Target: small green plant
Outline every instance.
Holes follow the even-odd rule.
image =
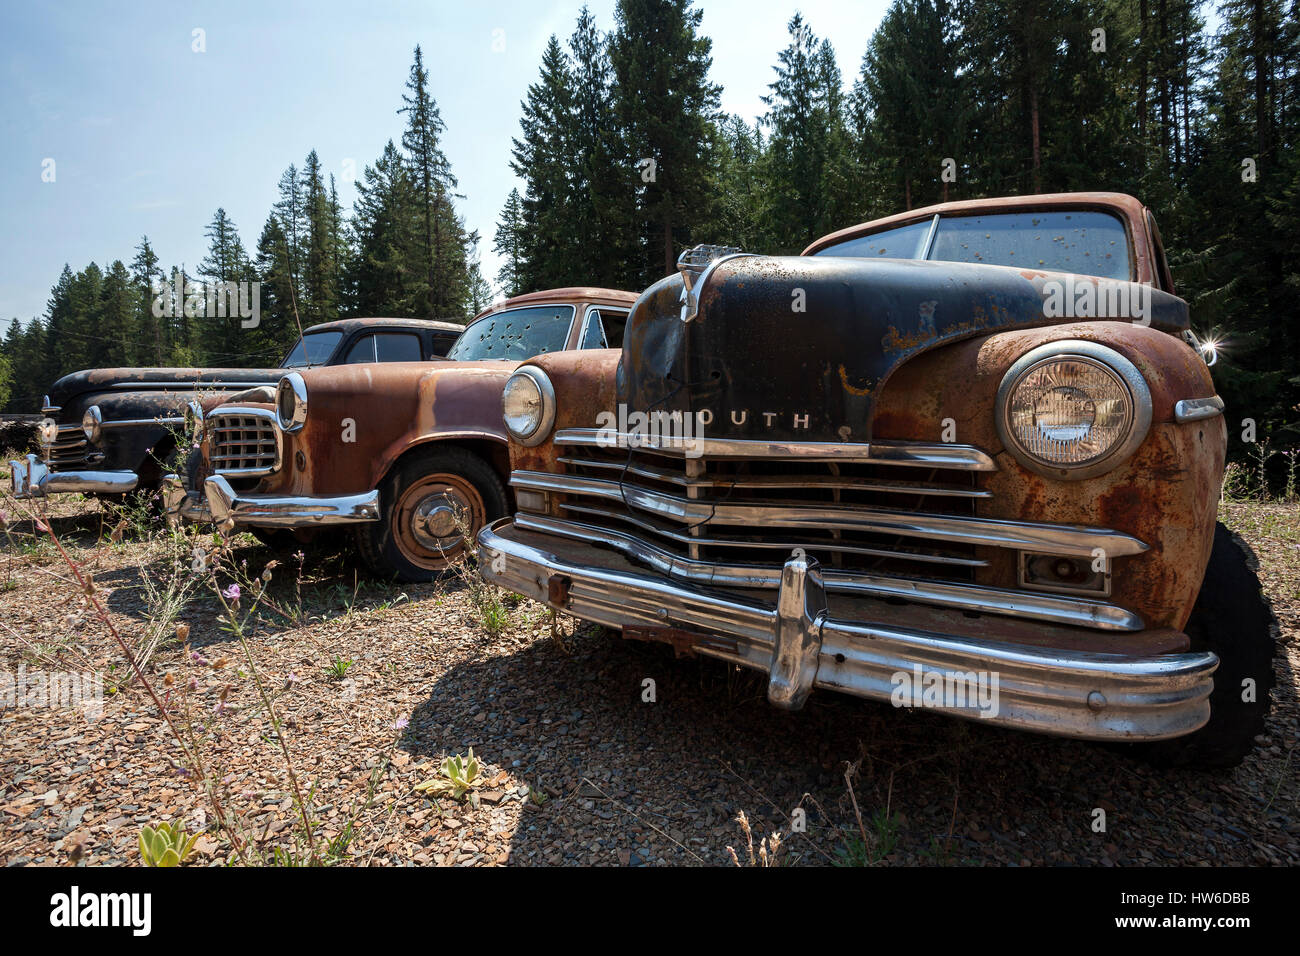
[[[335,656],[329,665],[323,669],[328,680],[335,681],[339,681],[343,680],[347,672],[354,663],[352,660],[346,660],[339,657]]]
[[[839,865],[857,867],[872,866],[880,862],[897,847],[899,825],[897,818],[882,808],[875,811],[870,819],[871,831],[867,840],[856,834],[849,837],[839,852]]]
[[[171,867],[180,866],[192,853],[199,834],[187,836],[183,827],[178,823],[164,822],[155,827],[146,826],[142,828],[139,838],[139,846],[144,864],[150,867]]]
[[[482,783],[481,773],[482,767],[471,746],[467,756],[456,755],[445,758],[440,765],[438,775],[415,786],[415,790],[438,796],[448,796],[458,801],[463,801],[467,795],[474,806],[478,806],[478,797],[474,789]]]

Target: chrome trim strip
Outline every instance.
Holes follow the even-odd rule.
[[[1095,600],[978,586],[969,584],[846,571],[823,567],[821,571],[827,591],[877,598],[900,598],[922,604],[1112,631],[1141,631],[1145,625],[1140,616],[1126,608]],[[778,586],[781,572],[779,566],[728,565],[690,560],[663,550],[642,539],[611,529],[584,523],[519,512],[515,517],[516,528],[610,546],[674,578],[715,587],[770,588]]]
[[[257,495],[237,494],[223,475],[213,475],[205,480],[204,489],[212,519],[220,526],[227,529],[239,525],[288,528],[311,527],[332,524],[346,524],[379,520],[379,491],[371,491],[356,495],[328,497]]]
[[[902,535],[978,545],[1057,553],[1091,558],[1099,547],[1107,558],[1144,552],[1149,545],[1129,535],[1103,528],[894,511],[864,507],[845,507],[741,504],[701,499],[684,499],[620,482],[517,470],[511,476],[511,486],[538,491],[582,495],[620,502],[655,515],[684,522],[753,525],[788,528],[836,528]]]
[[[162,425],[166,426],[181,425],[185,423],[184,417],[175,416],[147,419],[127,419],[111,421],[100,421],[100,427],[104,429],[153,425]]]
[[[830,475],[792,475],[788,477],[773,475],[703,476],[697,479],[690,478],[680,471],[660,468],[636,462],[624,462],[613,459],[599,459],[559,456],[558,463],[571,466],[608,470],[666,482],[690,489],[784,489],[789,488],[863,491],[880,493],[976,499],[993,498],[993,493],[987,490],[948,484],[915,484],[893,480]]]
[[[191,392],[198,391],[202,392],[211,391],[238,390],[240,391],[257,387],[275,387],[279,379],[265,382],[244,382],[238,383],[218,381],[172,382],[143,382],[129,381],[113,383],[107,387],[114,389],[133,390],[166,390]]]
[[[687,451],[709,458],[767,459],[772,458],[788,458],[803,461],[840,461],[980,471],[997,471],[997,466],[991,456],[976,447],[956,444],[877,441],[869,443],[831,442],[775,442],[751,440],[702,438],[678,440],[668,445],[657,445],[647,441],[646,435],[611,434],[601,429],[570,428],[557,430],[554,441],[558,445],[640,450],[645,452],[680,457]]]
[[[606,520],[618,520],[663,538],[686,545],[755,550],[777,550],[788,551],[798,547],[808,547],[808,542],[767,536],[753,540],[707,537],[694,533],[677,532],[654,525],[635,514],[628,513],[622,514],[609,509],[566,503],[563,507],[570,512]],[[936,552],[911,551],[900,548],[874,548],[866,545],[825,542],[817,545],[815,550],[832,551],[847,554],[886,558],[955,567],[986,567],[989,561]]]
[[[1174,413],[1176,423],[1184,423],[1209,419],[1223,414],[1224,406],[1223,400],[1217,394],[1212,397],[1180,400],[1175,405]]]
[[[677,629],[719,636],[694,644],[696,652],[769,673],[769,683],[791,672],[790,663],[808,662],[812,686],[882,701],[891,701],[898,673],[934,672],[942,680],[961,680],[959,675],[982,671],[998,675],[997,709],[977,712],[967,707],[944,708],[949,715],[1084,739],[1149,740],[1181,736],[1202,727],[1209,718],[1208,697],[1219,658],[1207,651],[1140,657],[1056,648],[1039,648],[817,614],[816,602],[792,600],[817,588],[817,569],[786,566],[791,578],[771,600],[756,600],[678,583],[658,575],[598,567],[528,542],[506,517],[479,531],[478,567],[486,580],[578,617],[614,628]],[[805,604],[798,633],[819,635],[798,653],[780,655],[792,646],[776,637],[794,603]],[[556,574],[567,579],[562,603],[552,601],[549,583]]]

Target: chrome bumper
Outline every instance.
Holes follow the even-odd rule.
[[[281,528],[303,528],[324,525],[375,521],[379,519],[379,492],[371,491],[356,495],[335,497],[244,495],[236,493],[225,476],[215,475],[205,479],[204,487],[208,510],[213,521],[225,528],[242,525]]]
[[[755,597],[690,585],[640,568],[613,553],[517,529],[507,517],[483,529],[478,536],[480,572],[490,582],[585,619],[690,646],[696,652],[769,673],[768,700],[787,709],[798,709],[814,687],[876,700],[933,707],[949,714],[1025,729],[1085,739],[1151,740],[1181,736],[1202,727],[1209,718],[1208,697],[1219,658],[1206,651],[1142,657],[1004,643],[831,616],[817,563],[796,555],[784,564],[778,591],[753,592]],[[978,708],[948,700],[908,699],[899,689],[920,682],[954,687],[985,674],[995,689],[995,706]]]
[[[22,460],[10,460],[12,496],[19,499],[44,497],[51,494],[64,493],[116,494],[129,492],[137,486],[138,474],[129,470],[100,471],[92,470],[52,471],[33,454],[29,454]]]
[[[188,491],[177,474],[168,474],[161,481],[161,496],[165,513],[169,522],[180,520],[192,522],[207,522],[213,520],[208,506],[205,494],[201,491]]]

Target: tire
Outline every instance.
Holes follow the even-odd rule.
[[[1210,769],[1234,768],[1254,749],[1256,737],[1265,732],[1265,721],[1270,705],[1277,624],[1255,573],[1259,563],[1247,544],[1220,523],[1216,525],[1213,547],[1201,589],[1186,628],[1193,650],[1210,650],[1220,657],[1210,698],[1211,718],[1203,728],[1187,736],[1143,745],[1144,756],[1158,766]],[[1255,690],[1254,701],[1243,700],[1243,683],[1253,679]]]
[[[358,551],[367,567],[377,576],[409,582],[433,581],[467,552],[480,527],[508,513],[508,498],[499,476],[486,461],[462,447],[437,445],[415,452],[400,461],[380,485],[380,520],[358,526],[356,533]],[[461,534],[456,514],[470,537],[469,544]]]

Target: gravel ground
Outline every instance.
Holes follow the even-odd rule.
[[[148,676],[204,770],[193,770],[150,696],[129,678],[125,657],[51,543],[12,500],[5,500],[8,542],[0,558],[0,646],[7,671],[95,670],[110,689],[98,720],[66,709],[0,707],[0,861],[8,865],[137,864],[140,826],[171,820],[200,835],[191,866],[232,860],[300,862],[315,854],[331,862],[380,865],[599,864],[608,865],[731,864],[730,846],[746,864],[750,845],[737,815],[746,815],[759,858],[765,835],[780,834],[779,864],[1300,864],[1296,746],[1300,611],[1300,507],[1226,505],[1224,518],[1252,543],[1282,628],[1274,709],[1258,752],[1232,773],[1158,772],[1123,749],[1041,737],[819,693],[799,715],[769,708],[759,679],[716,662],[674,659],[668,648],[626,641],[562,618],[555,632],[545,608],[507,600],[500,632],[489,632],[491,594],[466,581],[395,587],[368,581],[347,558],[310,551],[302,563],[282,556],[256,614],[249,585],[273,554],[243,536],[224,566],[243,576],[244,642],[229,629],[217,591],[231,580],[224,570],[195,574],[187,567],[195,543],[126,523],[93,501],[47,504],[50,526],[88,576],[113,625],[132,647],[160,626],[166,639],[147,664]],[[483,766],[474,804],[420,791],[446,757],[472,749]],[[188,580],[194,589],[172,620],[168,583]],[[1094,832],[1098,809],[1105,810],[1105,832]],[[645,679],[654,680],[654,701],[645,700]],[[218,806],[231,823],[217,826]]]

